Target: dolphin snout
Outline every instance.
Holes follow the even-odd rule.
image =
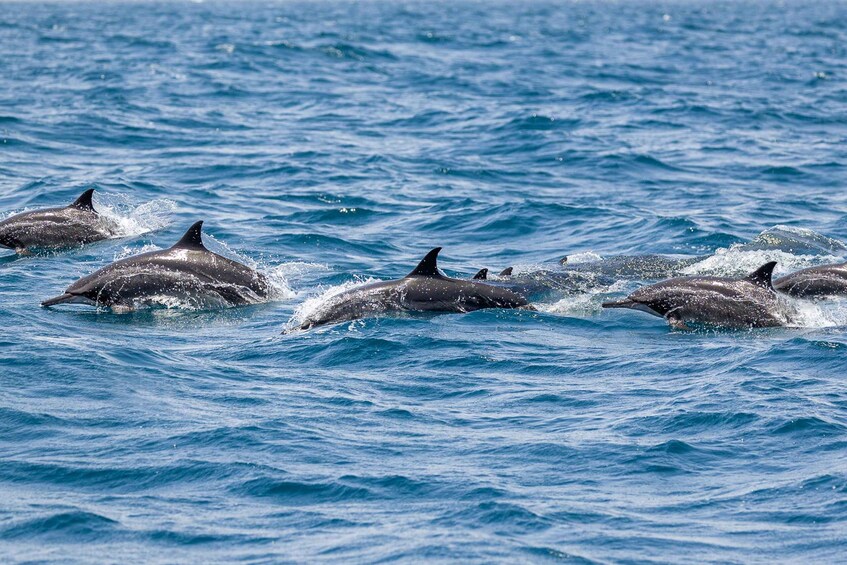
[[[637,304],[634,300],[627,298],[621,300],[615,301],[611,301],[605,302],[601,304],[602,308],[634,308]]]
[[[74,295],[67,293],[62,294],[62,295],[52,298],[46,300],[41,303],[41,306],[48,307],[63,303],[71,302],[76,298]]]

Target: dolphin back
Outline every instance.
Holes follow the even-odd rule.
[[[57,249],[74,247],[106,239],[114,235],[116,227],[95,211],[92,200],[94,189],[88,189],[71,204],[65,207],[44,209],[21,213],[10,217],[0,223],[0,245],[14,249]]]

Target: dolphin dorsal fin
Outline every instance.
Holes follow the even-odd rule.
[[[471,278],[474,280],[487,280],[488,268],[484,268],[480,270]]]
[[[85,210],[94,212],[95,211],[92,200],[94,189],[90,188],[82,193],[69,207],[73,207],[81,210]]]
[[[766,263],[756,270],[745,277],[745,279],[752,283],[767,289],[773,289],[772,280],[773,271],[777,263],[778,262],[773,261]]]
[[[438,272],[437,261],[437,257],[442,248],[440,247],[436,247],[429,252],[420,262],[414,270],[407,275],[407,277],[418,276],[439,277],[443,276]]]
[[[501,272],[500,271],[499,276],[511,276],[513,272],[513,267],[508,267]]]
[[[192,225],[178,242],[172,246],[172,248],[193,249],[202,250],[206,249],[202,241],[202,227],[203,221],[201,220]]]
[[[567,264],[568,262],[568,256],[564,256],[559,260],[559,264],[563,266]]]

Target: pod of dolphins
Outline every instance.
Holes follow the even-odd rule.
[[[603,303],[602,308],[624,308],[640,310],[665,319],[673,329],[691,329],[690,324],[736,328],[773,327],[791,323],[780,296],[808,299],[847,295],[847,263],[829,264],[804,269],[774,280],[772,276],[777,262],[768,262],[745,277],[681,276],[682,270],[704,258],[673,259],[656,255],[622,256],[605,262],[601,273],[586,264],[567,266],[567,257],[561,261],[564,270],[542,270],[515,275],[511,266],[492,279],[484,268],[469,280],[446,277],[437,266],[440,247],[431,250],[410,273],[403,278],[361,285],[330,297],[301,321],[300,330],[385,314],[405,312],[467,312],[490,308],[535,310],[529,300],[551,292],[572,293],[611,286],[619,276],[641,279],[659,279],[670,273],[680,275],[640,288],[623,299]],[[62,294],[41,302],[46,307],[70,303],[82,303],[127,312],[141,305],[169,299],[185,301],[200,309],[254,304],[269,299],[273,288],[267,278],[256,270],[208,250],[202,242],[202,221],[197,221],[173,247],[121,259],[71,284]],[[0,245],[22,254],[35,249],[61,249],[85,245],[115,236],[118,228],[93,208],[93,189],[88,189],[69,206],[19,213],[0,222]]]

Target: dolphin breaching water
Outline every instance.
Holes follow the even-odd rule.
[[[803,269],[775,280],[773,284],[776,290],[797,298],[816,298],[828,296],[842,296],[847,295],[847,263],[840,263],[836,264],[829,264]]]
[[[343,322],[386,313],[409,312],[443,312],[464,313],[487,308],[511,308],[534,309],[524,297],[510,290],[475,280],[464,280],[447,277],[438,270],[437,257],[442,248],[438,247],[431,250],[421,261],[415,269],[402,279],[372,283],[350,289],[332,297],[314,312],[308,315],[299,327],[304,330],[323,325]]]
[[[109,238],[116,234],[116,225],[98,213],[93,206],[92,197],[95,189],[88,189],[80,195],[78,199],[68,206],[30,211],[14,215],[0,222],[0,246],[12,249],[21,254],[32,249],[58,249],[75,247]]]
[[[210,251],[203,245],[201,230],[203,221],[199,221],[192,225],[181,239],[168,249],[145,253],[115,262],[75,282],[61,295],[42,302],[42,307],[68,303],[80,303],[106,307],[119,311],[130,311],[145,305],[167,305],[175,301],[197,308],[225,307],[252,304],[266,301],[272,288],[266,277],[254,269]]]
[[[694,276],[674,278],[638,289],[623,300],[603,303],[603,308],[626,308],[640,310],[666,319],[671,326],[678,329],[689,329],[687,322],[736,328],[785,326],[789,321],[780,306],[779,298],[772,284],[772,274],[777,262],[769,262],[747,276],[739,279],[707,276]]]

